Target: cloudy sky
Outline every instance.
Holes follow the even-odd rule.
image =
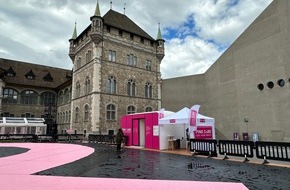
[[[126,8],[126,15],[154,38],[157,38],[158,23],[160,22],[163,37],[166,41],[165,50],[165,56],[161,65],[161,70],[162,78],[169,78],[204,73],[214,62],[262,11],[270,4],[272,0],[112,0],[112,9],[121,13],[124,12],[124,3]],[[97,0],[4,0],[0,0],[0,57],[10,59],[68,69],[72,69],[72,63],[68,55],[68,49],[69,45],[68,41],[72,36],[75,21],[77,21],[77,31],[79,35],[90,23],[90,18],[94,13]],[[101,15],[103,16],[110,8],[110,0],[99,0]]]

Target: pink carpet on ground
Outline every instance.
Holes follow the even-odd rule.
[[[69,144],[47,143],[0,143],[0,147],[18,147],[31,149],[28,152],[21,154],[0,158],[0,177],[1,189],[10,190],[17,190],[21,189],[30,190],[47,190],[51,189],[56,190],[71,189],[69,190],[84,189],[92,189],[113,190],[117,189],[122,190],[149,190],[153,189],[190,190],[196,189],[203,190],[215,189],[232,190],[246,190],[247,188],[241,183],[211,182],[188,181],[166,180],[153,180],[131,179],[101,178],[68,177],[54,176],[44,176],[30,175],[30,174],[68,163],[72,162],[87,156],[94,152],[95,149],[85,146]]]

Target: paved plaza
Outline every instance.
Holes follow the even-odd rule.
[[[33,184],[37,180],[40,186],[47,184],[55,184],[55,189],[68,188],[68,184],[73,184],[75,189],[83,189],[80,187],[103,187],[103,189],[113,189],[118,187],[120,189],[161,189],[167,187],[167,189],[274,189],[288,189],[290,185],[290,169],[286,167],[281,167],[233,161],[165,153],[165,152],[152,151],[130,148],[126,148],[121,152],[116,152],[115,147],[104,144],[72,144],[50,143],[13,143],[0,143],[0,179],[4,179],[8,180],[17,171],[22,170],[31,175],[19,178],[19,183],[24,180],[29,181]],[[15,159],[20,155],[26,155],[34,149],[38,149],[32,154],[42,161],[39,163],[29,157],[25,157],[24,162],[29,163],[25,166],[31,169],[22,168],[18,166],[20,159]],[[43,149],[46,153],[51,150],[54,155],[59,155],[56,159],[43,156]],[[17,189],[17,183],[14,182],[15,188],[7,185],[5,189]],[[127,183],[123,188],[116,185]],[[9,168],[16,171],[5,171]],[[16,165],[13,161],[17,161]]]

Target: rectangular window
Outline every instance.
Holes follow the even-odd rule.
[[[137,66],[137,57],[132,54],[127,54],[127,64],[131,66]]]
[[[114,62],[116,62],[116,51],[110,50],[109,51],[109,61]]]
[[[146,60],[145,64],[146,68],[146,70],[151,70],[151,64],[152,66],[151,60]]]

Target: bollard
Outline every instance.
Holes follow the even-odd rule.
[[[262,164],[265,165],[263,164],[267,164],[270,163],[266,160],[266,156],[264,156],[264,160]]]
[[[209,158],[213,155],[211,155],[211,151],[209,151],[209,154],[207,158]]]
[[[245,154],[244,156],[245,158],[243,162],[248,162],[249,160],[248,158],[247,160],[247,155]]]
[[[225,160],[229,159],[226,154],[227,153],[224,153],[224,157],[223,160]]]

